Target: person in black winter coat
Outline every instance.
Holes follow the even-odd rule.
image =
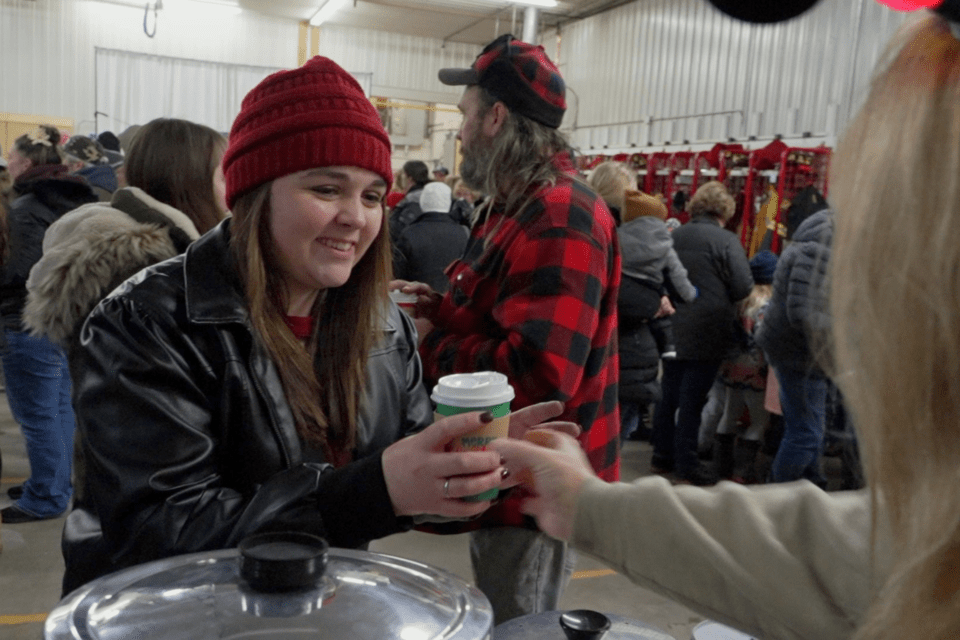
[[[783,414],[784,432],[771,472],[773,482],[786,482],[805,478],[823,487],[827,484],[820,468],[821,454],[825,430],[825,410],[828,387],[826,375],[821,367],[830,321],[825,285],[833,235],[833,214],[828,208],[811,215],[801,223],[779,260],[774,276],[772,297],[756,337],[756,342],[763,350],[777,377]]]
[[[701,485],[714,483],[717,477],[708,467],[700,465],[697,456],[697,444],[701,410],[721,364],[735,347],[739,329],[736,303],[750,295],[754,283],[746,255],[736,236],[722,227],[734,213],[734,200],[721,183],[712,180],[699,188],[689,203],[691,221],[672,233],[674,248],[688,273],[689,280],[698,289],[698,298],[692,303],[680,306],[672,317],[677,343],[677,359],[663,361],[662,398],[655,411],[654,422],[652,467],[661,472],[675,471],[680,481]]]
[[[421,193],[420,204],[421,211],[408,227],[400,233],[394,252],[394,276],[398,279],[428,283],[437,293],[445,293],[449,285],[449,281],[443,270],[451,263],[462,256],[470,231],[451,217],[451,188],[441,182],[433,182],[426,185]]]
[[[424,162],[417,160],[412,160],[404,163],[401,174],[404,184],[408,186],[405,196],[390,212],[389,225],[391,240],[396,243],[404,229],[416,219],[421,212],[420,205],[420,196],[423,189],[431,180],[428,167]]]
[[[31,336],[22,326],[22,313],[27,294],[26,283],[30,270],[41,257],[43,237],[48,227],[64,214],[84,204],[96,201],[97,197],[83,178],[69,174],[59,147],[60,133],[54,126],[43,126],[16,139],[10,155],[9,171],[14,178],[15,197],[10,206],[8,217],[11,252],[0,273],[0,308],[6,344],[2,357],[7,396],[13,416],[23,431],[31,473],[20,493],[15,494],[16,503],[0,511],[0,517],[7,525],[57,517],[66,511],[72,496],[71,476],[74,428],[74,415],[71,403],[71,382],[65,354],[59,346],[46,338]]]

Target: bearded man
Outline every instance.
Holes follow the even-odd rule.
[[[568,144],[558,129],[565,111],[564,80],[543,49],[505,35],[488,45],[469,69],[442,69],[438,77],[447,85],[466,85],[459,107],[464,117],[459,137],[463,156],[461,175],[468,187],[489,196],[475,214],[470,239],[462,258],[447,268],[451,287],[442,298],[420,283],[394,283],[408,292],[420,293],[418,329],[423,337],[420,350],[428,385],[447,374],[488,370],[506,374],[516,393],[513,410],[546,400],[562,400],[566,410],[556,419],[577,422],[583,430],[580,440],[596,472],[608,482],[619,479],[619,438],[617,332],[616,306],[621,267],[614,222],[602,199],[575,173]],[[445,529],[460,531],[471,529],[471,557],[477,585],[493,603],[496,624],[521,615],[556,609],[576,559],[566,545],[539,532],[533,520],[519,512],[520,496],[510,495],[477,520]]]

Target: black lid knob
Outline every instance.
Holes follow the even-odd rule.
[[[599,640],[611,626],[610,619],[597,611],[585,610],[574,610],[563,613],[560,617],[560,624],[568,640]]]
[[[320,582],[326,569],[329,546],[323,538],[310,534],[298,532],[271,532],[248,536],[238,546],[240,554],[240,576],[255,590],[267,592],[288,591],[313,588]]]

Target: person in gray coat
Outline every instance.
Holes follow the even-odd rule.
[[[654,416],[652,469],[656,472],[675,472],[678,481],[698,485],[714,484],[717,476],[710,468],[700,464],[697,455],[697,443],[701,410],[722,362],[736,346],[738,337],[737,302],[748,296],[754,284],[746,255],[736,236],[722,227],[734,214],[735,202],[721,182],[711,181],[699,188],[688,205],[692,220],[672,233],[674,248],[699,294],[694,302],[678,307],[673,322],[677,343],[677,359],[663,361],[662,397]]]
[[[662,358],[676,358],[676,346],[669,315],[660,313],[662,296],[667,296],[674,302],[692,302],[697,296],[697,290],[689,281],[687,273],[674,249],[671,233],[664,222],[667,214],[666,206],[657,198],[635,190],[627,190],[624,195],[623,223],[618,229],[618,236],[621,244],[623,280],[629,280],[639,285],[639,303],[649,311],[647,318]]]
[[[822,487],[827,485],[819,466],[824,437],[827,378],[821,366],[830,320],[825,285],[833,234],[833,214],[828,208],[811,215],[801,224],[779,260],[774,276],[772,298],[755,338],[773,368],[779,384],[781,405],[783,410],[784,432],[772,469],[772,481],[785,482],[806,478]]]
[[[673,248],[672,237],[663,221],[667,214],[666,206],[658,199],[635,190],[626,190],[623,199],[622,222],[617,231],[621,245],[622,277],[618,299],[620,375],[619,395],[621,414],[621,438],[649,439],[649,407],[660,400],[660,386],[658,380],[660,357],[676,357],[675,341],[669,316],[661,312],[661,299],[669,293],[676,300],[687,302],[694,300],[697,294]]]

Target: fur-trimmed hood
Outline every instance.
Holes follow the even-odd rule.
[[[82,322],[97,303],[124,280],[146,267],[181,253],[189,243],[199,237],[196,227],[184,213],[151,197],[139,188],[129,187],[117,191],[110,204],[100,203],[88,204],[66,214],[49,228],[43,239],[43,256],[31,271],[27,284],[28,295],[22,318],[25,326],[32,335],[42,335],[66,345],[76,334]]]

